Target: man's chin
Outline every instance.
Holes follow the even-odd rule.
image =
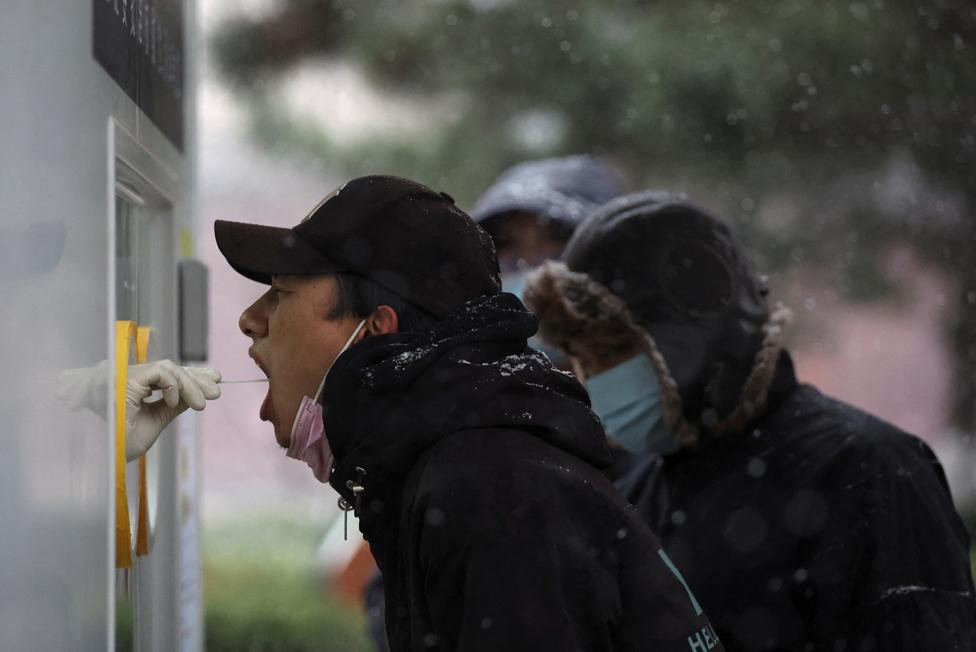
[[[288,434],[281,433],[281,432],[277,424],[274,424],[274,435],[276,441],[280,447],[287,450],[290,444]]]

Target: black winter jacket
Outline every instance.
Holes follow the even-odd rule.
[[[620,484],[685,575],[729,651],[777,650],[939,652],[976,650],[976,600],[970,568],[968,535],[953,507],[942,468],[923,442],[873,417],[796,382],[789,356],[783,353],[765,414],[743,433],[708,440],[696,450],[643,459]]]
[[[572,377],[553,369],[546,359],[525,346],[537,323],[514,296],[504,294],[472,301],[428,333],[372,336],[340,356],[331,370],[323,392],[324,428],[337,461],[331,482],[344,498],[355,504],[357,484],[359,525],[384,575],[387,628],[391,650],[571,652],[724,650],[658,541],[595,466],[611,462],[601,426],[589,410],[584,390]]]

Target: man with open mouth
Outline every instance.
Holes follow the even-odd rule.
[[[580,384],[526,345],[538,323],[514,295],[501,292],[498,265],[490,239],[448,196],[403,178],[374,176],[353,180],[328,196],[293,229],[219,221],[214,225],[218,246],[235,271],[270,287],[240,318],[241,331],[254,342],[249,352],[271,381],[259,416],[272,423],[278,443],[339,492],[343,506],[357,513],[359,526],[384,576],[390,650],[678,651],[723,649],[701,608],[653,534],[636,517],[598,469],[611,463],[604,432]]]

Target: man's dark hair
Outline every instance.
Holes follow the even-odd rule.
[[[431,329],[438,322],[437,318],[421,308],[409,302],[394,292],[366,278],[346,273],[335,274],[338,287],[336,304],[326,318],[331,320],[340,319],[349,315],[360,318],[369,317],[379,306],[387,305],[397,313],[400,332],[417,332]]]

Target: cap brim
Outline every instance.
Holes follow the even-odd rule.
[[[221,220],[217,220],[214,225],[215,237],[219,249],[233,269],[244,276],[259,283],[270,284],[274,275],[306,275],[332,273],[342,271],[342,267],[309,244],[291,229]]]

